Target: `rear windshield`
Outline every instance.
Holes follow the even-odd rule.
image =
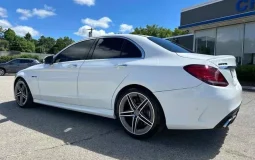
[[[148,39],[160,46],[172,52],[181,53],[191,53],[191,52],[175,44],[170,41],[163,39],[155,37],[148,37]]]

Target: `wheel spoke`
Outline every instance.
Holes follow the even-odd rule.
[[[133,117],[134,115],[134,111],[124,111],[126,112],[121,112],[120,115],[120,117]]]
[[[139,117],[133,117],[132,122],[132,132],[135,134],[137,128],[138,118]]]
[[[133,101],[131,97],[128,95],[127,94],[127,99],[130,107],[133,111],[136,110],[136,106]]]
[[[22,96],[26,101],[27,97],[25,94],[22,94]]]
[[[23,93],[19,92],[18,93],[17,92],[15,96],[18,97]]]
[[[153,125],[151,121],[150,123],[150,119],[149,121],[146,117],[141,114],[139,115],[139,119],[145,123],[147,125],[151,127]]]
[[[23,95],[22,97],[21,95],[19,100],[21,105],[23,104]]]
[[[147,104],[148,103],[148,99],[146,99],[136,108],[141,112]]]

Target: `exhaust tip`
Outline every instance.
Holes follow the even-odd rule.
[[[236,116],[235,114],[233,117],[229,118],[223,126],[223,128],[226,128],[227,127],[235,120]]]

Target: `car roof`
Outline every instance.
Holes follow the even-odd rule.
[[[12,60],[35,60],[37,59],[27,58],[16,58],[14,59]]]
[[[110,38],[113,37],[111,38],[117,37],[115,38],[120,37],[132,38],[130,39],[135,38],[142,38],[151,37],[146,35],[142,35],[128,34],[109,34],[111,35],[107,35],[99,36],[95,37],[87,38],[81,41],[92,39],[103,38]]]

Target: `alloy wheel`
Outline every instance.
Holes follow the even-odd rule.
[[[0,69],[0,76],[3,76],[5,73],[6,72],[2,69]]]
[[[119,117],[122,124],[128,132],[129,132],[135,135],[143,135],[150,131],[154,123],[155,118],[155,114],[153,106],[149,99],[144,95],[140,93],[136,92],[131,92],[133,93],[129,93],[123,97],[120,103],[119,108]]]
[[[15,98],[17,102],[20,106],[24,106],[26,104],[28,97],[28,91],[25,83],[21,81],[17,82],[15,89]]]

